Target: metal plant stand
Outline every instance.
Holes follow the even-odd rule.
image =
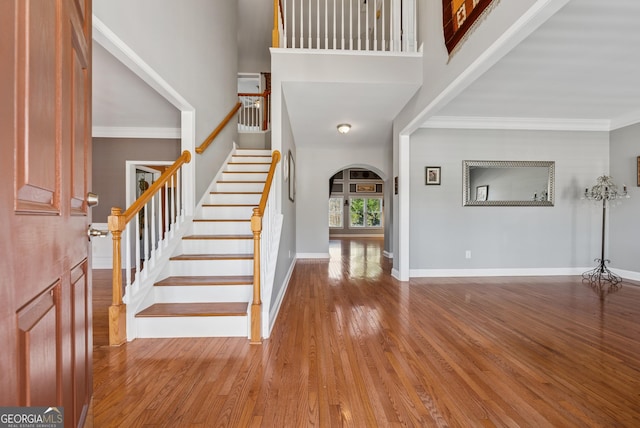
[[[584,197],[589,200],[602,201],[602,225],[601,248],[601,257],[594,260],[597,264],[595,268],[582,274],[583,281],[588,281],[591,286],[600,288],[607,283],[614,290],[619,288],[622,281],[621,277],[614,273],[607,267],[607,263],[611,263],[609,259],[605,259],[605,242],[606,212],[609,201],[621,198],[629,198],[625,185],[620,193],[610,176],[602,176],[597,178],[597,184],[590,189],[585,189]]]

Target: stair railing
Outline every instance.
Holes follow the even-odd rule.
[[[148,275],[149,270],[155,266],[157,260],[168,245],[169,240],[185,221],[185,205],[183,187],[183,165],[190,162],[192,154],[186,151],[169,167],[160,176],[124,213],[121,208],[113,207],[108,218],[108,226],[112,235],[113,247],[112,304],[109,308],[109,343],[111,346],[123,344],[127,339],[126,325],[126,305],[123,300],[123,291]],[[125,258],[122,257],[122,246],[125,250]],[[122,263],[124,259],[124,276]]]
[[[416,0],[274,0],[274,13],[272,37],[272,47],[280,48],[396,52],[417,52],[416,9]]]
[[[195,149],[196,153],[201,154],[205,152],[208,147],[222,130],[227,126],[230,121],[242,106],[242,103],[238,102],[234,106],[227,115],[215,129],[211,133],[203,142],[202,144]]]
[[[262,343],[262,319],[261,312],[262,300],[261,296],[263,272],[263,267],[271,262],[270,258],[277,257],[277,255],[271,254],[268,250],[271,246],[271,239],[273,239],[273,234],[271,233],[270,220],[273,208],[269,197],[272,191],[271,186],[275,172],[276,166],[280,159],[281,155],[279,151],[275,150],[272,154],[272,160],[260,201],[259,206],[253,209],[253,213],[251,219],[251,228],[253,233],[254,247],[254,268],[253,291],[253,299],[251,307],[251,319],[250,342],[254,344]],[[263,217],[266,217],[266,222],[267,227],[263,229]],[[262,256],[265,260],[260,260]]]
[[[243,132],[257,132],[269,130],[270,118],[270,91],[265,90],[263,93],[237,93],[242,107],[239,111],[238,124],[238,131]]]

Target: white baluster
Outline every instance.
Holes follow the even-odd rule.
[[[131,223],[128,223],[125,228],[125,230],[122,236],[124,238],[125,258],[125,262],[124,264],[125,270],[126,286],[130,286],[132,282],[131,261]]]
[[[157,244],[158,238],[156,234],[156,199],[157,191],[152,197],[150,202],[151,210],[151,217],[150,221],[151,229],[150,231],[151,235],[151,266],[154,266],[157,258]]]
[[[135,269],[134,283],[137,279],[141,269],[140,258],[141,260],[140,236],[140,212],[135,217],[135,237],[134,235],[135,243],[135,265],[136,271]]]
[[[142,266],[142,272],[144,272],[144,277],[148,276],[147,275],[148,269],[148,264],[150,256],[149,241],[149,227],[148,204],[145,204],[142,210],[143,216],[143,236],[142,251],[142,255],[144,262]]]
[[[333,0],[333,49],[335,50],[337,47],[337,42],[336,37],[337,33],[336,18],[336,13],[337,11],[336,6],[336,2],[339,0]]]

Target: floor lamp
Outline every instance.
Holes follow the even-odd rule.
[[[606,211],[611,201],[623,198],[629,198],[627,191],[626,185],[623,185],[623,192],[619,191],[611,176],[604,175],[597,178],[597,184],[590,189],[586,188],[584,194],[584,199],[595,201],[602,201],[602,225],[601,248],[601,257],[595,259],[597,266],[593,269],[583,273],[582,276],[584,281],[589,281],[590,285],[600,287],[607,282],[612,288],[622,281],[622,278],[611,271],[606,265],[611,260],[605,259],[605,243]]]

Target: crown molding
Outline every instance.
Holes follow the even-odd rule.
[[[179,128],[142,127],[108,127],[94,126],[92,129],[92,137],[111,138],[142,138],[165,139],[181,139],[181,129]]]
[[[611,131],[619,129],[628,126],[640,123],[640,111],[636,111],[630,113],[611,120],[611,124],[610,129]]]
[[[443,116],[433,116],[421,125],[421,128],[471,129],[517,130],[535,130],[558,131],[601,131],[608,132],[611,128],[611,121],[607,120],[567,119],[541,118],[486,117],[465,117]]]

